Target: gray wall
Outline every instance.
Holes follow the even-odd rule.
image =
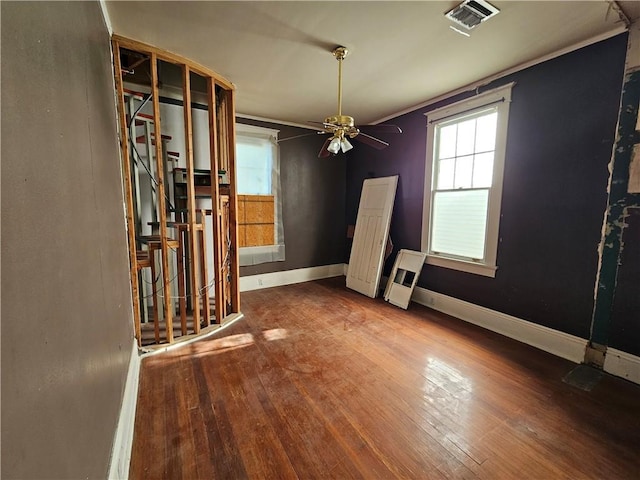
[[[2,368],[2,478],[106,478],[132,345],[133,331],[127,253],[108,35],[98,2],[1,2],[2,64],[2,300],[1,352]]]
[[[326,138],[306,129],[273,123],[262,122],[238,117],[238,122],[279,130],[278,138],[282,139],[311,133],[310,135],[280,143],[280,171],[285,247],[285,261],[269,263],[241,268],[241,276],[253,275],[302,268],[344,263],[346,237],[345,216],[346,169],[347,161],[345,155],[341,154],[322,159],[317,156]]]

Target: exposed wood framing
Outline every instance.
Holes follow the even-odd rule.
[[[219,132],[226,132],[227,130],[226,126],[228,125],[227,120],[226,99],[226,95],[222,95],[220,101],[218,110],[217,108]],[[228,172],[229,168],[228,164],[229,160],[228,150],[228,146],[227,142],[222,141],[218,143],[219,153],[220,168]]]
[[[190,283],[191,287],[192,304],[194,328],[194,333],[199,333],[200,329],[200,295],[198,281],[199,276],[198,273],[199,262],[198,251],[196,240],[196,204],[195,199],[194,176],[193,135],[191,104],[190,66],[186,65],[182,65],[183,81],[183,102],[187,179],[187,188],[188,228],[187,232],[188,238]]]
[[[229,202],[230,209],[229,214],[229,228],[231,240],[230,256],[231,293],[230,291],[232,313],[240,313],[239,269],[238,254],[238,230],[237,213],[238,209],[237,205],[236,178],[235,121],[233,121],[235,109],[235,99],[234,90],[226,91],[227,102],[226,103],[226,117],[229,121],[226,123],[228,130],[226,139],[228,154],[227,164],[230,181]]]
[[[156,141],[155,148],[156,158],[158,198],[159,229],[161,246],[162,281],[163,285],[164,307],[164,318],[166,325],[166,339],[169,343],[173,343],[173,303],[171,297],[171,293],[169,273],[169,254],[167,240],[167,227],[164,174],[162,145],[162,141]],[[158,60],[156,52],[151,52],[152,100],[153,104],[154,130],[156,139],[161,139],[161,124],[159,98],[157,64]]]
[[[184,236],[188,227],[181,225],[177,227],[178,242],[177,259],[178,292],[179,290],[179,306],[181,326],[181,334],[186,336],[187,332],[186,303],[185,276],[185,268],[184,255],[185,251],[184,244]]]
[[[120,45],[120,47],[151,55],[152,53],[160,60],[180,65],[184,64],[189,65],[190,70],[199,75],[205,77],[215,78],[215,82],[228,90],[234,90],[233,84],[225,78],[213,71],[186,58],[163,49],[161,49],[145,43],[133,40],[114,34],[112,39]]]
[[[225,315],[223,299],[223,287],[222,276],[224,267],[223,263],[221,246],[224,239],[221,228],[220,190],[218,180],[219,161],[218,148],[218,135],[223,132],[218,132],[217,123],[215,80],[209,77],[207,81],[208,91],[208,116],[209,122],[210,156],[211,192],[212,204],[212,224],[214,271],[215,282],[214,285],[214,301],[215,307],[216,323],[221,323]]]
[[[141,346],[141,332],[140,307],[138,285],[138,270],[136,254],[135,222],[133,208],[133,197],[131,171],[129,164],[130,153],[129,150],[129,132],[126,122],[123,84],[121,72],[120,47],[117,42],[114,41],[113,46],[115,71],[114,72],[117,95],[117,102],[120,113],[119,115],[120,139],[122,169],[124,180],[126,211],[127,229],[129,248],[130,272],[135,335],[139,346]]]
[[[189,281],[194,333],[199,333],[202,319],[206,326],[211,325],[206,257],[207,252],[205,229],[207,210],[197,211],[194,178],[193,119],[190,106],[192,101],[190,76],[191,72],[206,78],[208,85],[208,103],[211,164],[211,187],[213,230],[214,285],[216,323],[222,323],[231,312],[227,311],[230,303],[232,312],[239,312],[239,275],[237,241],[235,170],[234,86],[225,78],[208,69],[176,54],[113,34],[115,77],[120,113],[121,146],[125,195],[135,329],[138,346],[142,341],[141,311],[145,306],[139,291],[139,270],[151,267],[151,275],[154,280],[157,274],[161,276],[161,287],[152,286],[155,343],[160,343],[161,337],[158,296],[162,290],[166,342],[173,343],[173,318],[175,314],[171,283],[177,278],[182,336],[188,334],[185,282]],[[162,139],[159,93],[158,62],[165,61],[178,65],[182,70],[187,199],[187,216],[182,220],[168,218],[166,197],[167,175],[165,171],[164,144],[159,140],[147,146],[149,156],[155,151],[156,191],[154,208],[158,218],[158,237],[146,238],[148,252],[137,252],[137,246],[141,239],[135,223],[134,187],[131,168],[130,132],[127,126],[127,112],[125,104],[121,57],[123,48],[150,57],[152,115],[137,114],[153,121],[153,138]],[[229,229],[224,227],[218,172],[222,169],[226,170],[231,181],[229,199]],[[172,277],[169,267],[172,262],[169,250],[177,248],[177,273]],[[160,252],[160,270],[155,265],[155,250]],[[227,234],[231,244],[227,258],[222,257],[226,250]],[[167,234],[174,226],[176,230],[177,240]],[[219,91],[221,103],[216,101],[216,87]],[[189,261],[184,263],[183,253]],[[187,270],[190,277],[184,278]],[[230,273],[230,284],[226,283]]]
[[[152,286],[153,311],[154,333],[155,343],[160,343],[159,316],[159,309],[158,300],[157,289],[155,281],[156,277],[155,249],[150,245],[148,246],[149,250],[151,269],[151,277],[153,281]]]
[[[204,210],[200,210],[199,213],[198,237],[200,248],[201,280],[202,288],[202,303],[204,322],[205,326],[211,325],[209,296],[208,273],[207,262],[206,237],[205,233],[206,229],[206,214]]]

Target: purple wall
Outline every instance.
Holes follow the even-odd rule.
[[[516,81],[512,94],[505,166],[497,273],[494,279],[425,264],[419,283],[422,287],[584,338],[589,338],[598,255],[597,251],[607,199],[608,164],[614,139],[625,60],[627,35],[623,34],[529,68],[496,81],[481,91]],[[349,152],[347,171],[347,223],[354,223],[363,179],[372,176],[401,175],[391,228],[391,236],[396,248],[420,250],[426,150],[426,112],[469,96],[465,94],[387,121],[402,127],[404,134],[385,138],[392,145],[381,153],[363,145]],[[396,254],[387,261],[387,272]]]

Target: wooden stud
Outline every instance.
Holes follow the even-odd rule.
[[[208,278],[207,256],[206,251],[206,237],[205,233],[206,227],[206,214],[205,210],[200,210],[200,217],[198,229],[198,236],[200,244],[201,283],[203,287],[202,295],[204,323],[206,327],[211,324]]]
[[[156,344],[160,343],[159,324],[159,310],[157,290],[156,268],[155,259],[155,249],[150,242],[148,246],[149,251],[150,259],[152,282],[152,296],[154,331],[154,336]]]
[[[126,210],[127,230],[130,266],[130,274],[132,298],[135,336],[140,347],[141,345],[141,334],[140,303],[138,287],[138,271],[136,253],[135,223],[133,209],[133,197],[131,173],[130,166],[129,137],[125,111],[123,84],[121,70],[120,46],[117,41],[113,40],[114,68],[114,72],[117,95],[117,101],[119,113],[120,141],[122,169],[124,180]]]
[[[220,192],[218,180],[219,159],[218,148],[218,137],[216,103],[215,86],[214,78],[207,78],[208,92],[208,112],[209,122],[210,156],[211,192],[212,204],[212,216],[213,222],[212,226],[213,240],[214,276],[215,280],[214,284],[215,308],[216,322],[221,324],[224,317],[222,279],[224,267],[222,261],[221,245],[224,240],[221,229],[220,208]]]
[[[238,233],[237,213],[238,209],[237,204],[236,179],[235,121],[228,121],[227,123],[228,133],[227,137],[228,159],[228,174],[230,179],[229,198],[229,226],[231,241],[231,250],[230,255],[231,263],[230,267],[231,281],[231,307],[233,313],[240,313],[239,268]],[[226,107],[227,119],[234,120],[235,104],[235,92],[232,90],[227,90],[227,97]]]
[[[226,106],[227,102],[226,95],[221,97],[220,106],[218,113],[218,122],[221,139],[219,143],[220,159],[220,168],[228,172],[228,158],[229,160],[228,151],[228,143],[224,140],[226,137],[228,125],[227,120],[227,113]]]
[[[228,315],[229,294],[228,281],[229,270],[228,269],[229,248],[228,239],[229,232],[228,211],[228,194],[225,195],[221,190],[220,195],[220,228],[222,233],[221,237],[223,241],[221,244],[221,256],[223,263],[221,273],[222,277],[221,284],[223,318]],[[218,139],[219,164],[219,168],[223,169],[228,172],[228,125],[226,119],[227,109],[226,111],[227,99],[226,91],[222,91],[219,98],[219,104],[216,111],[218,115],[217,123],[218,129],[217,135]]]
[[[164,313],[166,325],[166,338],[169,343],[173,343],[173,317],[171,293],[169,273],[169,254],[167,242],[167,225],[165,195],[165,187],[163,161],[162,142],[158,141],[155,146],[156,153],[156,157],[158,197],[159,223],[161,247],[162,271],[164,303]],[[156,52],[151,52],[152,95],[155,139],[161,139],[161,124],[159,98],[157,64],[158,60]]]
[[[181,227],[177,228],[178,239],[177,262],[178,289],[179,293],[179,306],[181,325],[181,331],[182,335],[187,335],[186,302],[185,275],[184,255],[185,253],[184,242],[184,238],[186,227]]]
[[[230,295],[230,274],[229,276],[230,256],[232,251],[230,248],[228,234],[229,236],[229,195],[221,194],[220,198],[221,212],[221,229],[224,234],[224,242],[222,246],[223,270],[222,288],[223,292],[223,308],[225,317],[229,315]]]
[[[229,243],[231,236],[229,228],[229,197],[227,188],[227,195],[221,195],[220,201],[221,207],[221,229],[225,234],[224,239],[225,241],[222,247],[222,257],[225,259],[223,269],[225,277],[222,283],[223,299],[223,309],[225,318],[229,314],[228,309],[230,302],[230,258],[232,254]],[[229,172],[229,125],[227,121],[227,113],[228,98],[227,93],[225,90],[220,99],[220,107],[218,110],[219,118],[218,122],[219,128],[218,135],[219,139],[220,163],[225,171]]]
[[[194,178],[193,133],[191,103],[190,69],[188,65],[182,65],[183,83],[183,102],[185,137],[186,163],[187,177],[187,214],[189,227],[187,231],[189,253],[188,257],[189,265],[191,291],[194,328],[194,333],[199,333],[200,329],[200,294],[198,282],[198,251],[196,241],[196,208]]]

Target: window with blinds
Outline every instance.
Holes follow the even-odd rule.
[[[508,110],[512,85],[508,86],[429,113],[428,130],[428,170],[432,173],[425,185],[425,221],[423,225],[423,249],[428,254],[427,263],[495,277],[500,208]]]

